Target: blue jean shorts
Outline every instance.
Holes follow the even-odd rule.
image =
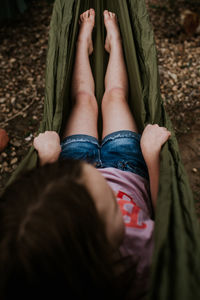
[[[62,150],[59,159],[60,160],[67,158],[82,160],[93,165],[97,168],[106,168],[111,167],[119,169],[124,171],[128,171],[139,175],[147,179],[149,179],[147,167],[142,154],[140,144],[141,135],[137,133],[127,130],[120,130],[112,133],[108,135],[103,139],[101,143],[94,137],[87,135],[81,134],[69,136],[63,139],[61,146]]]

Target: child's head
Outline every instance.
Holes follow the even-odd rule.
[[[122,242],[124,235],[124,228],[125,230],[122,214],[114,193],[104,178],[99,171],[92,166],[88,164],[83,164],[83,174],[82,178],[84,186],[86,187],[92,197],[94,203],[98,213],[105,226],[106,234],[109,240],[113,246],[115,248],[119,247]]]
[[[100,173],[90,165],[77,161],[66,160],[52,164],[48,164],[41,168],[33,170],[25,174],[5,191],[2,197],[0,206],[0,299],[13,299],[14,296],[19,295],[21,299],[27,299],[37,298],[40,290],[40,297],[44,299],[51,297],[58,300],[63,293],[70,299],[80,299],[85,295],[87,300],[95,294],[95,299],[112,290],[113,279],[115,275],[116,266],[114,262],[114,253],[116,258],[116,251],[122,241],[124,231],[123,220],[113,193]]]

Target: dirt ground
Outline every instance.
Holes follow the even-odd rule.
[[[45,67],[48,39],[48,35],[52,6],[44,1],[33,1],[29,9],[15,20],[0,25],[0,128],[4,128],[8,133],[10,140],[8,147],[0,155],[0,191],[20,162],[24,158],[36,135],[43,113],[45,79]],[[181,11],[188,9],[200,13],[200,5],[198,1],[184,1],[176,0],[176,7],[170,7],[167,1],[151,0],[146,1],[155,35],[155,41],[157,49],[161,91],[165,106],[174,126],[180,148],[182,159],[186,168],[196,202],[199,206],[200,194],[200,90],[200,35],[187,36],[179,23]]]
[[[177,4],[171,8],[167,1],[149,0],[148,5],[149,14],[154,31],[156,44],[157,48],[158,62],[160,74],[160,83],[161,93],[164,101],[165,107],[173,124],[181,153],[182,160],[186,169],[198,210],[199,212],[200,188],[200,65],[199,61],[200,53],[200,35],[194,34],[190,36],[186,34],[180,23],[180,19],[181,13],[187,9],[196,12],[200,15],[200,1],[173,1]]]

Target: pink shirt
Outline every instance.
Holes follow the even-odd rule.
[[[150,193],[149,182],[144,178],[136,174],[114,168],[105,168],[103,169],[98,169],[105,178],[112,189],[115,192],[117,200],[122,212],[125,225],[125,235],[123,243],[120,248],[121,256],[126,256],[131,255],[133,263],[137,263],[137,272],[139,280],[138,285],[138,290],[133,291],[133,294],[137,297],[145,292],[147,288],[149,276],[149,270],[150,268],[153,250],[153,239],[154,221],[151,219],[153,214],[152,211],[152,206],[150,198]]]

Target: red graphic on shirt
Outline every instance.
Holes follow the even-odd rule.
[[[118,201],[118,203],[122,212],[126,226],[129,227],[143,229],[147,227],[147,226],[143,221],[142,224],[139,224],[138,215],[139,217],[140,208],[134,201],[132,197],[131,197],[127,194],[121,191],[119,191],[117,195]]]

